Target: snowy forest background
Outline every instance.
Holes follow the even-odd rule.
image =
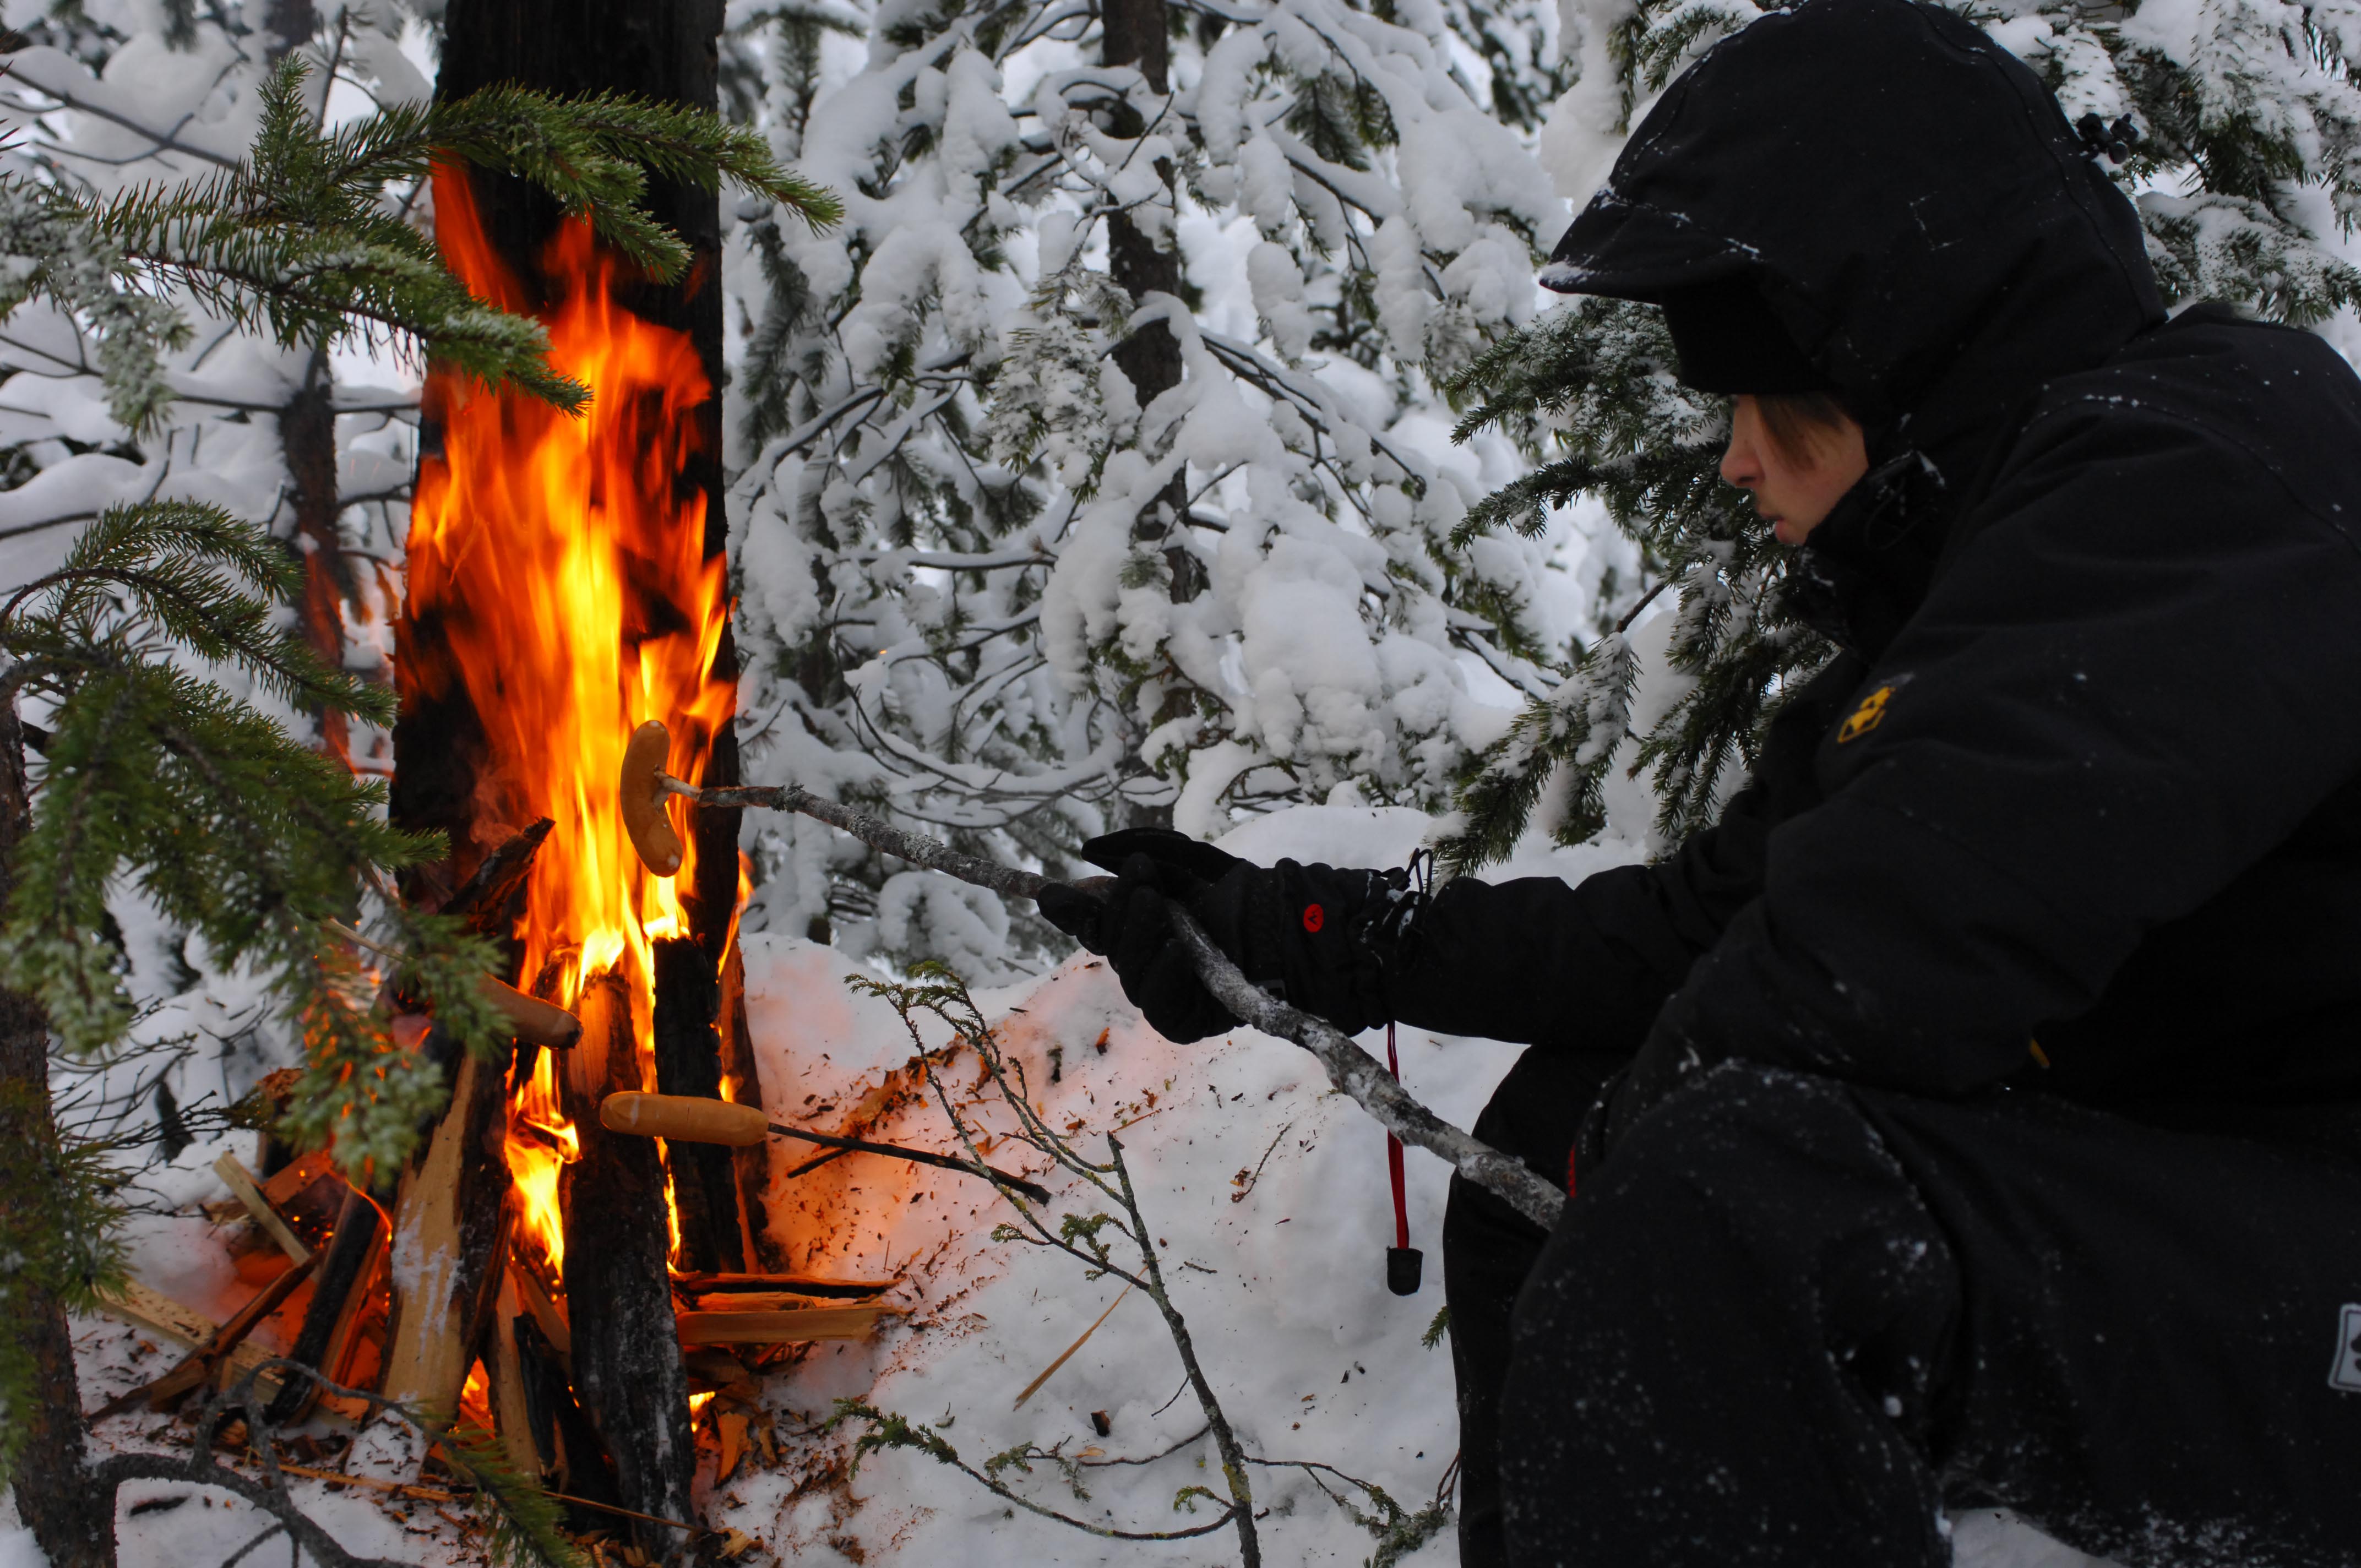
[[[1780,564],[1712,475],[1723,411],[1674,385],[1652,312],[1539,293],[1534,268],[1657,91],[1697,52],[1758,13],[1746,0],[1175,0],[1164,46],[1112,54],[1092,0],[731,0],[723,43],[724,110],[846,203],[843,223],[822,231],[725,192],[730,510],[746,777],[860,801],[973,851],[1073,874],[1080,842],[1114,826],[1162,821],[1252,853],[1398,862],[1425,835],[1466,863],[1577,873],[1649,852],[1713,812],[1769,700],[1821,651],[1772,607]],[[390,683],[421,367],[367,341],[291,348],[194,293],[169,297],[192,330],[160,336],[106,305],[104,255],[85,298],[23,297],[60,244],[23,192],[203,179],[247,152],[269,71],[297,51],[320,124],[432,93],[436,8],[282,0],[7,0],[0,191],[0,585],[35,578],[111,503],[187,499],[268,526],[305,565],[302,624],[350,671]],[[2254,0],[1962,6],[2048,77],[2139,203],[2169,294],[2229,299],[2356,346],[2348,223],[2361,205],[2361,6]],[[879,856],[797,817],[750,816],[749,969],[825,985],[936,958],[1028,1011],[1055,970],[1137,1054],[1105,1083],[1111,1104],[1230,1060],[1267,1110],[1168,1117],[1144,1145],[1180,1213],[1191,1185],[1228,1221],[1233,1161],[1303,1132],[1280,1094],[1306,1078],[1283,1046],[1245,1036],[1202,1060],[1159,1047],[1027,909]],[[214,1146],[174,1127],[294,1059],[258,988],[126,893],[108,934],[142,1014],[121,1049],[59,1067],[58,1102],[79,1135],[133,1137],[142,1257],[169,1273]],[[1380,1245],[1376,1134],[1319,1101],[1337,1161],[1304,1147],[1290,1198],[1359,1224],[1367,1241],[1256,1255],[1270,1289],[1303,1288],[1304,1335],[1237,1350],[1279,1371],[1376,1354],[1422,1369],[1329,1434],[1371,1470],[1400,1458],[1355,1427],[1399,1425],[1406,1497],[1430,1488],[1451,1443],[1446,1366],[1413,1343],[1434,1306],[1390,1310],[1361,1260]],[[833,1392],[915,1378],[905,1403],[964,1398],[955,1337],[828,1373]],[[1408,1063],[1463,1125],[1510,1055],[1420,1039]],[[1065,1289],[948,1232],[932,1239],[959,1292]],[[908,1511],[965,1484],[890,1455],[861,1485]],[[906,1046],[895,1021],[851,1011],[838,1055],[884,1070]],[[1335,1510],[1305,1515],[1304,1552],[1358,1561],[1370,1539]],[[362,726],[315,736],[365,775],[392,767],[390,734]],[[819,1552],[842,1519],[788,1529],[794,1489],[740,1504]],[[992,1354],[1040,1364],[1104,1302]],[[1238,1336],[1271,1306],[1245,1297],[1206,1310]],[[1442,1172],[1421,1169],[1417,1215],[1432,1247]],[[1013,1555],[1071,1551],[1062,1536],[1010,1534]],[[1335,1305],[1386,1323],[1310,1333]],[[143,330],[162,350],[152,367],[125,347]],[[1450,1561],[1447,1530],[1415,1560]]]

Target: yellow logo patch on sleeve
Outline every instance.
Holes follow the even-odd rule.
[[[1838,745],[1844,744],[1876,728],[1882,721],[1894,688],[1890,685],[1883,685],[1864,698],[1858,707],[1842,722],[1836,738]]]

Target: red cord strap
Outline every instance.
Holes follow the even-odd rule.
[[[1400,1140],[1389,1133],[1388,1136],[1388,1161],[1396,1230],[1396,1247],[1407,1249],[1411,1245],[1407,1213],[1403,1148]],[[1399,1080],[1399,1069],[1394,1025],[1389,1022],[1387,1037],[1389,1074]]]

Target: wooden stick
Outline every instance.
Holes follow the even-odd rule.
[[[701,1097],[620,1091],[609,1095],[599,1105],[599,1123],[608,1130],[664,1139],[745,1146],[772,1135],[815,1144],[840,1151],[870,1153],[990,1179],[1047,1206],[1053,1197],[1045,1187],[987,1165],[977,1165],[949,1156],[898,1146],[819,1134],[767,1122],[760,1109]]]
[[[310,1249],[299,1239],[234,1154],[225,1152],[214,1162],[214,1168],[257,1224],[265,1231],[293,1263],[303,1264],[313,1256]]]
[[[708,1291],[691,1295],[691,1310],[705,1312],[787,1311],[813,1308],[818,1300],[826,1299],[791,1291]]]
[[[277,1467],[283,1474],[397,1495],[412,1500],[443,1503],[458,1501],[457,1494],[444,1489],[368,1476],[350,1475],[280,1461]]]
[[[1212,943],[1184,907],[1170,905],[1173,924],[1209,992],[1247,1025],[1299,1045],[1320,1060],[1333,1087],[1347,1095],[1407,1146],[1421,1147],[1444,1158],[1462,1176],[1498,1195],[1536,1223],[1554,1229],[1566,1199],[1562,1188],[1444,1120],[1400,1087],[1372,1056],[1327,1022],[1290,1006],[1256,986]],[[658,773],[657,788],[709,806],[769,808],[796,812],[839,828],[884,853],[1004,894],[1036,899],[1053,879],[958,852],[936,839],[905,830],[872,814],[815,795],[796,785],[698,788]]]
[[[1129,1294],[1134,1286],[1126,1284],[1126,1288],[1087,1329],[1021,1391],[1012,1405],[1012,1410],[1018,1409],[1064,1365],[1089,1339]]]
[[[617,1506],[556,1491],[544,1491],[544,1495],[552,1499],[593,1509],[699,1534],[721,1534],[725,1532],[633,1510]]]

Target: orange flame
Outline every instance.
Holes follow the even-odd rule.
[[[673,729],[669,772],[696,781],[735,701],[732,684],[711,674],[730,613],[721,555],[706,556],[706,495],[680,478],[706,452],[694,413],[712,391],[688,335],[634,316],[615,297],[625,270],[598,248],[586,222],[567,221],[545,247],[542,268],[558,299],[544,311],[554,366],[592,388],[594,401],[577,417],[515,394],[492,394],[447,372],[430,375],[426,402],[443,427],[443,454],[421,464],[408,553],[411,615],[438,617],[449,659],[401,672],[405,687],[433,696],[463,687],[483,724],[491,762],[478,784],[475,820],[495,834],[547,816],[556,825],[537,855],[522,927],[522,984],[572,1007],[593,977],[620,970],[629,985],[644,1078],[650,1077],[653,941],[689,929],[674,881],[649,876],[625,838],[616,785],[627,737],[641,721],[660,718]],[[525,1232],[556,1275],[564,1261],[557,1173],[579,1150],[545,1052],[512,1102],[507,1157],[525,1209]],[[478,297],[514,311],[533,305],[486,237],[465,178],[445,170],[434,180],[438,242],[448,263]],[[686,835],[679,883],[694,886],[696,845]]]

